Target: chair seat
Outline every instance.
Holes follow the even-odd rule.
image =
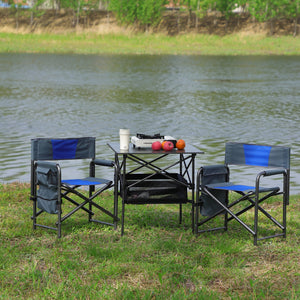
[[[79,179],[72,179],[62,180],[62,184],[73,185],[87,186],[94,185],[107,184],[111,181],[104,179],[97,178],[91,177],[85,177],[87,178]]]
[[[207,184],[206,187],[210,189],[214,189],[231,191],[247,193],[254,193],[256,189],[255,186],[241,185],[237,185],[233,183],[229,182],[222,182],[224,183]],[[259,191],[260,193],[273,191],[277,191],[281,188],[277,187],[268,187],[270,188],[263,187],[259,187]]]

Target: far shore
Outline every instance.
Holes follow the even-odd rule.
[[[4,32],[4,30],[0,30],[0,53],[46,53],[69,54],[94,54],[98,55],[102,54],[111,55],[117,54],[136,55],[226,55],[236,56],[239,55],[300,55],[300,38],[291,36],[267,36],[264,34],[256,34],[236,33],[223,36],[203,34],[186,34],[174,36],[170,36],[162,34],[134,34],[129,32],[121,33],[113,33],[101,34],[93,32],[79,32],[52,34],[54,33],[40,33]]]

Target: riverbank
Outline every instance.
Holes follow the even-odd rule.
[[[171,36],[161,34],[133,33],[99,34],[91,32],[85,33],[68,33],[64,34],[42,33],[38,34],[26,33],[10,33],[2,32],[0,35],[0,53],[51,53],[74,54],[138,54],[161,55],[300,55],[300,39],[289,36],[271,37],[260,34],[253,34],[249,35],[240,33],[235,33],[223,36],[202,34],[190,34]]]
[[[23,11],[17,15],[6,9],[0,9],[0,53],[63,53],[86,54],[147,54],[154,55],[158,54],[185,55],[300,55],[300,36],[293,37],[293,20],[277,20],[272,26],[274,35],[270,35],[270,24],[256,22],[248,15],[244,14],[234,16],[227,22],[224,18],[213,15],[197,19],[194,14],[190,15],[185,12],[166,11],[161,22],[153,28],[149,28],[147,32],[138,26],[131,26],[119,25],[112,12],[102,11],[95,11],[83,14],[77,19],[72,11],[63,11],[47,10],[32,19],[29,11]]]
[[[183,205],[183,225],[178,225],[178,206],[174,205],[130,206],[126,207],[126,229],[124,237],[120,237],[120,231],[100,224],[87,222],[87,215],[79,212],[62,224],[62,239],[57,239],[56,232],[40,228],[32,230],[32,204],[29,199],[30,189],[29,184],[0,184],[0,212],[1,258],[0,277],[1,299],[71,299],[239,299],[300,299],[299,256],[299,219],[300,205],[299,196],[291,196],[287,217],[288,230],[286,239],[276,238],[259,242],[259,246],[253,246],[253,240],[248,232],[236,222],[231,222],[227,232],[212,232],[195,236],[190,229],[190,206]],[[107,192],[101,198],[101,204],[110,209],[113,207],[112,192]],[[277,216],[282,208],[279,201],[274,199],[267,207]],[[47,215],[45,222],[54,222],[56,215]],[[254,217],[250,211],[245,218],[248,223]],[[268,222],[264,220],[262,227],[266,230]]]

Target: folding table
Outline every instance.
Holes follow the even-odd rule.
[[[118,142],[107,143],[115,155],[115,163],[116,167],[114,191],[114,207],[118,208],[118,196],[122,197],[122,224],[121,233],[123,236],[124,230],[124,222],[125,204],[179,204],[180,210],[180,223],[182,218],[182,203],[192,203],[191,213],[192,215],[192,228],[194,231],[194,213],[195,201],[194,197],[195,181],[195,158],[197,154],[203,154],[204,152],[189,144],[182,150],[174,149],[170,151],[159,150],[155,151],[150,148],[136,148],[131,143],[127,151],[121,150]],[[186,190],[191,190],[191,198],[189,201]],[[116,208],[115,215],[119,214]]]

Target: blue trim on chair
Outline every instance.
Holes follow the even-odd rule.
[[[210,189],[221,190],[230,191],[241,192],[246,193],[255,192],[255,186],[251,186],[245,185],[236,184],[229,182],[224,182],[220,183],[208,184],[205,186]],[[259,192],[266,192],[273,191],[281,189],[280,188],[276,186],[277,187],[259,187]]]
[[[256,145],[248,144],[244,144],[243,147],[244,147],[245,163],[248,165],[258,166],[262,166],[267,167],[269,164],[269,160],[271,149],[273,147],[269,146]]]
[[[70,179],[62,180],[62,183],[69,184],[67,185],[82,186],[97,185],[102,184],[106,184],[110,181],[109,180],[96,178],[92,178],[88,177],[90,178],[78,179]]]
[[[76,151],[78,140],[76,139],[63,139],[53,140],[55,139],[51,140],[51,141],[53,149],[53,158],[54,160],[67,159],[75,159]]]
[[[241,191],[239,192],[254,191],[255,189],[255,187],[253,186],[241,185],[237,185],[233,184],[231,185],[227,185],[229,186],[223,185],[213,185],[212,189],[218,189],[232,191]]]

